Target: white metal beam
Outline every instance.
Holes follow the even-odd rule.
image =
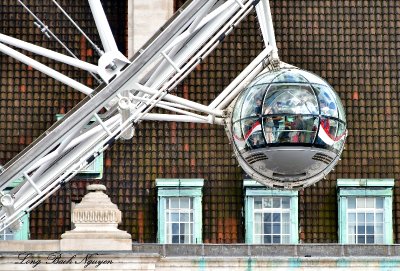
[[[64,63],[90,72],[97,73],[97,66],[78,59],[41,47],[21,40],[5,35],[0,33],[0,42],[25,50],[29,51],[42,56]]]
[[[7,46],[0,42],[0,51],[7,55],[16,59],[30,66],[59,81],[87,95],[89,95],[94,90],[68,77],[53,69],[48,67],[41,63]]]
[[[105,52],[118,52],[118,48],[113,35],[109,24],[100,0],[88,0],[92,14],[94,18],[97,29]]]

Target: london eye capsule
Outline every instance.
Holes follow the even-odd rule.
[[[263,72],[254,79],[242,92],[234,103],[231,112],[227,129],[240,165],[248,175],[266,186],[291,189],[297,189],[308,186],[320,180],[331,171],[338,161],[344,145],[347,132],[346,125],[345,113],[339,97],[330,85],[315,74],[293,67]]]

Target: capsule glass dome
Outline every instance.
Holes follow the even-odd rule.
[[[283,68],[278,70],[264,72],[254,79],[241,93],[235,103],[231,115],[229,133],[234,144],[236,154],[240,164],[249,176],[268,186],[287,188],[299,188],[313,184],[323,178],[336,164],[343,149],[346,135],[346,121],[343,107],[338,96],[328,83],[316,75],[297,68]]]

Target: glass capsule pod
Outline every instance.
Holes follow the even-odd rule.
[[[241,166],[250,177],[268,186],[292,189],[298,189],[315,183],[329,173],[337,162],[343,149],[347,132],[345,113],[339,97],[330,85],[324,80],[312,73],[294,67],[264,72],[255,78],[241,93],[234,104],[230,117],[228,133],[233,143],[236,155]]]

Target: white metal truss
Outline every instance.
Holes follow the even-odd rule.
[[[10,226],[16,229],[20,218],[38,205],[68,181],[120,138],[128,139],[133,136],[134,126],[143,120],[160,121],[175,121],[220,124],[224,125],[225,109],[237,96],[247,83],[257,75],[268,62],[279,63],[268,0],[200,0],[190,1],[170,19],[158,33],[129,61],[118,50],[99,0],[88,0],[103,44],[103,49],[97,66],[5,35],[0,34],[0,51],[17,59],[89,96],[87,97],[23,151],[4,166],[4,170],[0,175],[0,192],[17,179],[22,180],[20,185],[1,197],[0,230]],[[173,89],[211,52],[220,44],[223,40],[255,7],[266,47],[210,105],[204,105],[170,94]],[[99,75],[104,82],[98,89],[94,90],[16,51],[8,46],[14,46]],[[175,113],[163,114],[149,113],[155,106]],[[95,122],[87,126],[94,118]],[[100,111],[107,111],[100,116]]]

